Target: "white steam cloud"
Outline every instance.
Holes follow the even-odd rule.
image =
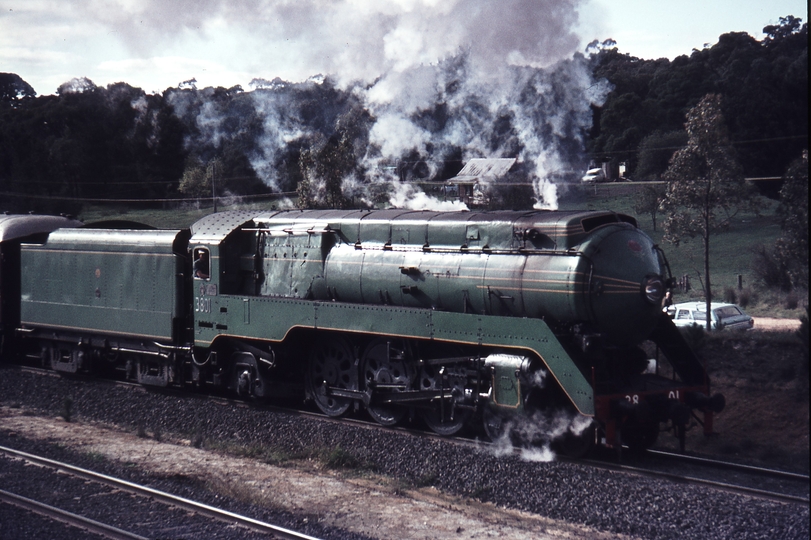
[[[529,415],[516,417],[504,423],[502,435],[487,449],[498,458],[512,454],[516,451],[515,442],[519,444],[518,450],[521,458],[526,461],[545,462],[554,461],[556,454],[553,448],[553,444],[568,435],[579,437],[592,425],[592,419],[569,411],[560,410],[556,411],[536,411]]]
[[[273,78],[278,75],[289,80],[301,80],[314,73],[334,74],[343,81],[373,81],[385,73],[400,72],[416,66],[429,64],[468,50],[481,70],[490,71],[505,64],[545,67],[573,53],[579,39],[573,32],[582,0],[427,0],[259,0],[104,0],[91,0],[76,8],[84,10],[87,18],[101,23],[121,35],[130,47],[142,53],[159,52],[163,54],[187,34],[201,34],[211,39],[213,48],[234,48],[226,52],[236,56],[239,48],[249,44],[267,51],[265,66],[255,66],[257,77]],[[289,74],[298,70],[298,78]]]
[[[516,158],[527,181],[532,182],[537,208],[557,208],[557,182],[567,176],[578,176],[583,162],[583,137],[591,122],[591,105],[600,105],[609,89],[592,81],[587,59],[575,52],[579,39],[573,32],[582,0],[397,0],[383,3],[376,0],[176,0],[118,0],[112,8],[108,2],[88,2],[88,10],[121,33],[133,48],[167,47],[190,31],[209,35],[215,41],[237,27],[248,42],[266,52],[265,63],[253,66],[257,78],[301,81],[316,73],[326,74],[340,90],[349,91],[372,119],[365,147],[357,149],[364,173],[346,176],[343,191],[369,201],[386,186],[392,205],[416,208],[439,208],[443,205],[416,194],[402,183],[414,180],[398,174],[381,174],[385,166],[413,155],[426,164],[429,174],[419,179],[431,181],[447,159],[472,158]],[[293,113],[286,92],[252,92],[256,116],[262,121],[261,143],[250,161],[256,173],[272,188],[280,191],[278,159],[290,143],[308,147],[325,143]],[[220,143],[223,111],[213,104],[195,108],[198,141],[204,137],[216,148]],[[231,36],[222,46],[237,46],[241,41]],[[175,108],[188,115],[178,96]],[[256,125],[244,125],[236,130],[256,130]]]

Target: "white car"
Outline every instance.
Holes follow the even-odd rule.
[[[593,168],[588,170],[586,174],[581,178],[581,183],[589,183],[602,182],[605,178],[605,174],[601,168]]]
[[[738,306],[734,304],[712,302],[711,307],[711,329],[716,330],[728,329],[735,330],[750,330],[754,325],[753,319]],[[706,327],[706,302],[687,302],[668,306],[664,310],[673,320],[676,327],[683,327],[695,324],[702,327]]]

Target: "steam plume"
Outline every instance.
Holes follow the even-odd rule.
[[[94,14],[124,35],[133,48],[167,47],[190,31],[221,39],[224,48],[246,44],[267,52],[264,64],[240,66],[258,77],[304,81],[316,72],[329,76],[299,84],[330,85],[349,94],[372,118],[364,148],[358,147],[359,168],[346,175],[344,189],[370,202],[385,184],[393,204],[402,204],[408,190],[401,185],[415,179],[404,175],[379,174],[384,165],[408,158],[425,162],[429,174],[420,180],[432,180],[448,159],[465,160],[475,157],[515,157],[533,185],[537,207],[556,208],[556,181],[580,175],[584,132],[591,123],[590,104],[600,104],[608,90],[592,82],[586,58],[574,52],[579,39],[573,32],[582,0],[443,0],[400,0],[382,3],[375,0],[297,0],[181,0],[169,3],[157,0],[131,0],[112,11],[93,4]],[[261,119],[262,131],[256,136],[251,161],[256,172],[272,189],[283,190],[279,182],[279,166],[290,146],[309,147],[324,144],[325,130],[297,114],[280,79],[272,90],[251,92],[255,114]],[[225,111],[214,105],[197,107],[198,142],[205,137],[216,149],[222,142]],[[321,112],[323,122],[336,121],[340,111]],[[408,196],[409,204],[427,205],[423,197]],[[234,27],[245,29],[239,40],[232,36]],[[229,58],[240,59],[240,50],[233,49]],[[250,126],[237,126],[244,136]],[[131,25],[134,17],[145,24]]]

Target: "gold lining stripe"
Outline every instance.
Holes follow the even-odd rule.
[[[596,279],[603,279],[609,281],[623,283],[634,286],[638,287],[641,285],[640,282],[636,282],[607,276],[597,275],[592,276]]]
[[[85,255],[89,254],[112,255],[120,256],[122,255],[164,257],[181,256],[175,253],[155,252],[118,251],[99,251],[83,250],[61,249],[50,249],[30,248],[24,247],[22,252],[35,253],[53,253],[76,254],[81,254]]]
[[[68,326],[53,324],[45,324],[28,321],[21,321],[21,325],[28,325],[34,327],[34,329],[51,329],[74,330],[84,331],[99,334],[122,336],[122,339],[137,338],[146,338],[150,339],[172,341],[172,336],[168,336],[164,335],[160,336],[147,334],[137,334],[123,333],[119,331],[105,330],[75,326]]]

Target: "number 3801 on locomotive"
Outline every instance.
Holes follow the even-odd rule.
[[[594,440],[613,447],[623,442],[638,448],[651,447],[661,430],[670,429],[684,442],[684,431],[697,420],[710,434],[713,416],[725,406],[722,395],[711,396],[707,372],[660,306],[671,283],[664,255],[630,216],[605,211],[441,212],[396,210],[237,211],[211,214],[184,230],[157,230],[129,225],[57,223],[43,216],[6,216],[6,230],[16,217],[18,234],[8,233],[0,245],[9,262],[2,267],[2,282],[19,284],[2,288],[4,340],[58,372],[111,371],[146,385],[219,388],[255,398],[304,396],[330,417],[363,410],[384,425],[418,419],[440,435],[481,428],[492,438],[533,431],[571,453],[582,453]]]

